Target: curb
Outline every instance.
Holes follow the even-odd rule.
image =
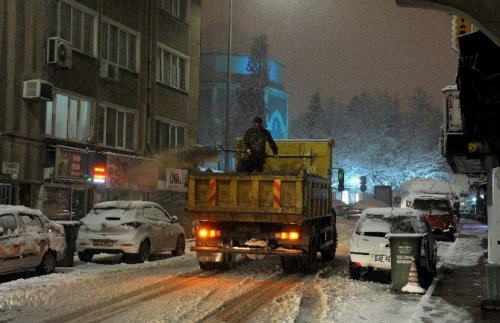
[[[452,246],[449,251],[444,258],[441,264],[437,270],[436,274],[431,284],[428,288],[426,292],[422,297],[414,313],[408,322],[422,322],[421,316],[422,317],[424,305],[427,304],[438,284],[441,280],[440,276],[441,276],[443,269],[443,265],[447,263],[448,258],[452,255],[455,248],[459,239],[458,234]]]

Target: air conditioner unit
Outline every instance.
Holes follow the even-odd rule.
[[[119,66],[105,61],[101,61],[100,68],[100,77],[104,79],[115,81],[119,81]]]
[[[42,100],[49,101],[53,100],[53,85],[46,81],[39,79],[30,80],[24,81],[23,86],[23,98],[31,100]]]
[[[58,37],[49,37],[47,43],[47,64],[55,64],[60,67],[67,68],[71,68],[72,64],[72,48],[70,43]]]

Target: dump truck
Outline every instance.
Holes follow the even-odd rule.
[[[332,163],[334,142],[332,138],[324,140],[276,140],[280,155],[274,156],[267,146],[268,157],[263,172],[190,173],[188,179],[188,192],[186,214],[193,222],[193,228],[196,244],[190,248],[197,253],[197,259],[202,270],[228,270],[234,267],[236,255],[243,254],[252,259],[260,259],[267,255],[275,255],[280,257],[281,267],[285,273],[308,273],[316,271],[319,263],[318,252],[322,261],[330,261],[335,257],[337,242],[336,216],[332,206]],[[245,158],[242,140],[238,139],[236,147],[236,161]]]

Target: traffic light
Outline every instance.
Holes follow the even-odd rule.
[[[339,168],[338,171],[338,180],[339,182],[338,187],[338,191],[340,192],[344,191],[344,170],[341,168]]]
[[[360,182],[361,182],[360,186],[360,190],[363,192],[365,192],[367,188],[366,183],[366,176],[360,176]]]
[[[83,180],[84,178],[84,183],[88,184],[92,184],[92,176],[91,176],[87,174],[85,174]]]

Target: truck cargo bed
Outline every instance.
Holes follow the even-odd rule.
[[[202,173],[190,175],[188,186],[188,197],[187,214],[192,221],[203,220],[285,223],[300,223],[307,220],[325,216],[331,214],[330,185],[329,179],[307,174],[295,175],[258,174],[238,173]]]

